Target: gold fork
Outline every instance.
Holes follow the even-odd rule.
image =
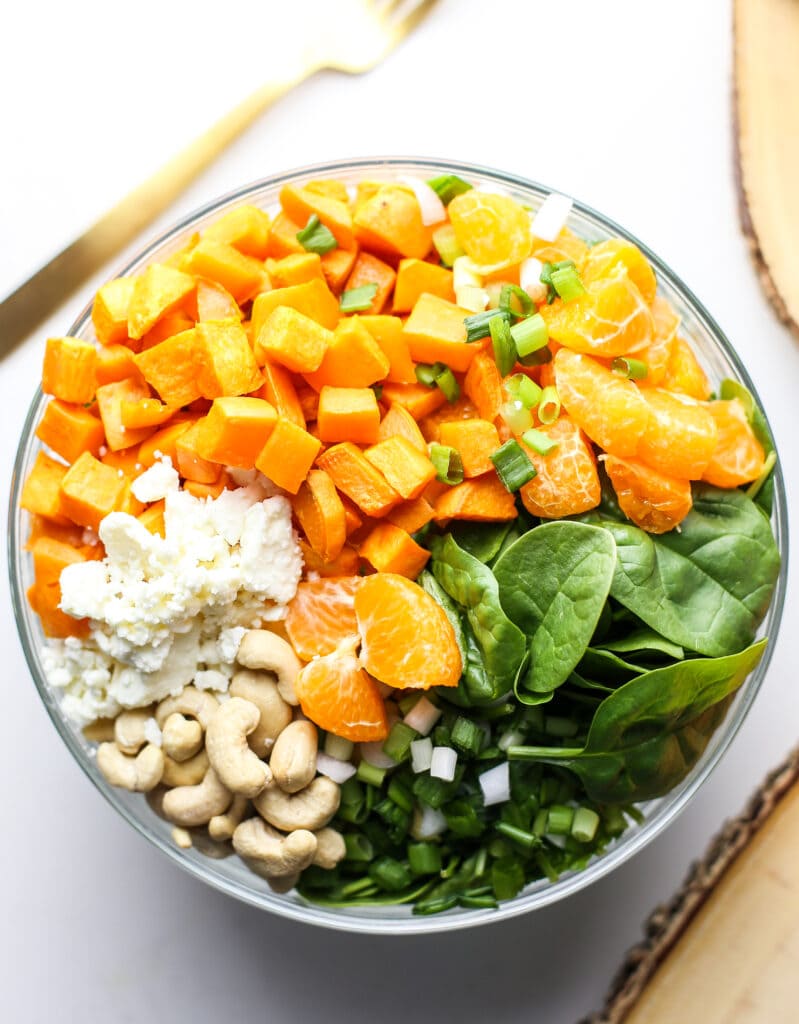
[[[113,207],[93,225],[0,303],[0,357],[7,354],[89,277],[130,242],[183,192],[191,182],[206,168],[272,104],[301,81],[326,68],[349,74],[361,74],[377,66],[429,12],[437,0],[351,0],[352,14],[343,17],[340,4],[336,4],[338,32],[323,32],[297,55],[296,64],[275,81],[267,83],[234,108]]]

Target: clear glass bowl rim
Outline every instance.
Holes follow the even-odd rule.
[[[246,903],[298,921],[344,931],[389,935],[443,932],[505,920],[558,901],[578,891],[614,870],[659,835],[680,813],[714,769],[741,726],[763,682],[778,634],[787,583],[788,545],[787,502],[779,458],[775,475],[773,527],[783,562],[766,620],[772,628],[764,657],[738,693],[727,717],[714,735],[711,746],[682,784],[657,802],[657,809],[641,826],[629,831],[582,871],[566,874],[554,883],[538,882],[495,910],[459,910],[440,915],[412,917],[382,916],[379,908],[364,908],[366,914],[337,911],[291,900],[261,889],[251,888],[212,869],[216,860],[192,860],[164,835],[158,835],[150,825],[153,813],[143,801],[137,804],[141,815],[124,802],[124,794],[105,783],[60,710],[39,666],[22,581],[23,550],[19,504],[24,469],[36,441],[33,434],[45,397],[38,389],[26,417],[16,457],[9,507],[8,556],[12,603],[24,653],[39,694],[58,733],[86,775],[105,798],[129,824],[179,866],[202,881]],[[192,211],[136,253],[113,277],[136,272],[152,255],[208,217],[236,203],[245,202],[264,191],[311,178],[340,175],[457,174],[469,180],[480,179],[510,190],[524,190],[540,198],[555,190],[524,177],[477,164],[439,158],[386,156],[345,159],[309,165],[262,178],[225,194]],[[711,337],[747,388],[757,394],[749,375],[726,336],[698,298],[661,259],[629,231],[583,202],[575,200],[574,210],[610,234],[630,240],[643,251],[655,269],[659,281],[666,280]],[[91,303],[87,304],[67,333],[79,336],[91,322]]]

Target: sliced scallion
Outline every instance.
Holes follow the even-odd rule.
[[[538,407],[538,416],[541,423],[545,425],[551,424],[559,417],[561,406],[559,395],[554,385],[549,385],[544,388]]]
[[[368,872],[371,879],[383,889],[389,891],[398,891],[410,884],[411,879],[410,872],[400,861],[387,856],[383,856],[374,861],[370,866]]]
[[[517,285],[504,283],[501,288],[498,306],[501,311],[516,317],[526,317],[534,312],[534,304],[527,292]],[[518,304],[518,309],[514,308],[514,298]]]
[[[582,295],[586,290],[579,276],[576,267],[572,262],[572,266],[555,267],[551,273],[551,283],[560,298],[565,302],[570,302]]]
[[[507,490],[512,493],[518,490],[537,475],[537,471],[524,451],[515,439],[510,439],[489,456],[501,481]]]
[[[374,849],[372,844],[368,838],[361,833],[346,833],[344,837],[346,851],[345,858],[350,861],[364,862],[369,863],[374,857]]]
[[[430,364],[419,363],[415,367],[415,374],[418,382],[423,385],[432,388],[436,386],[436,378],[438,374],[445,365],[440,363]]]
[[[470,190],[474,187],[458,176],[453,174],[445,174],[427,180],[427,184],[435,191],[445,206],[449,204],[455,197]]]
[[[500,406],[499,414],[502,418],[510,430],[515,434],[521,434],[532,426],[533,421],[531,411],[525,407],[521,401],[515,399]]]
[[[456,720],[451,731],[451,738],[452,744],[464,753],[475,755],[479,753],[484,741],[484,732],[473,720],[460,715]]]
[[[438,254],[441,263],[447,267],[452,267],[456,259],[466,254],[457,239],[454,229],[449,223],[437,228],[433,233],[433,244]]]
[[[474,342],[488,336],[490,333],[489,323],[492,317],[501,316],[509,323],[510,319],[509,315],[505,313],[501,313],[498,309],[494,308],[463,318],[467,333],[466,342]]]
[[[549,333],[545,322],[540,313],[536,313],[511,326],[510,332],[517,350],[519,357],[524,358],[545,347],[549,339]]]
[[[512,370],[516,362],[517,354],[511,333],[507,317],[498,313],[489,319],[488,323],[493,349],[495,362],[502,377],[507,376]]]
[[[370,786],[380,787],[385,779],[387,769],[375,767],[365,760],[361,760],[356,773],[356,778]]]
[[[408,860],[412,873],[416,875],[437,874],[441,871],[442,863],[440,847],[432,843],[426,842],[408,843],[407,853]]]
[[[393,725],[386,740],[383,745],[383,751],[396,762],[400,763],[409,757],[411,743],[418,737],[417,731],[405,723],[400,721]]]
[[[618,357],[613,360],[611,367],[612,371],[619,376],[630,379],[639,380],[646,378],[648,375],[648,366],[646,362],[636,359],[628,357]]]
[[[533,451],[542,456],[546,455],[558,446],[559,442],[550,438],[544,433],[534,428],[524,432],[521,437],[522,442]]]
[[[448,402],[453,403],[460,397],[460,388],[457,380],[449,367],[444,366],[435,377],[435,383],[444,394]]]
[[[378,284],[373,282],[343,292],[340,299],[340,311],[343,313],[349,313],[363,311],[369,309],[377,292]]]
[[[306,251],[322,255],[337,248],[338,243],[329,229],[321,223],[317,215],[313,213],[309,218],[304,228],[295,235],[297,239]]]
[[[538,835],[515,826],[503,821],[498,821],[495,826],[495,830],[519,845],[526,850],[531,850],[540,843],[540,839]]]
[[[568,835],[571,829],[574,815],[573,808],[563,805],[554,805],[549,808],[547,818],[547,834],[558,835]]]
[[[463,463],[459,452],[451,447],[432,443],[429,447],[429,457],[436,470],[436,477],[440,482],[453,486],[462,482],[464,478]]]
[[[588,843],[594,840],[600,821],[599,815],[592,809],[585,807],[578,807],[574,813],[571,829],[571,836],[579,842]]]
[[[511,398],[522,403],[527,410],[536,406],[540,402],[543,392],[539,385],[525,374],[517,373],[506,380],[504,386]]]

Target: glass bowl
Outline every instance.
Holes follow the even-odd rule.
[[[742,723],[763,681],[779,626],[785,595],[788,540],[786,495],[778,461],[776,470],[773,527],[782,558],[782,567],[771,604],[759,633],[773,639],[760,663],[740,689],[723,722],[690,775],[667,796],[642,805],[644,816],[581,871],[564,874],[555,883],[543,880],[530,884],[516,897],[491,910],[454,909],[439,915],[414,917],[406,907],[329,909],[310,904],[294,893],[276,895],[234,855],[214,860],[196,848],[178,849],[171,837],[172,826],[154,813],[142,795],[110,787],[97,768],[91,743],[67,720],[46,681],[40,651],[43,633],[24,596],[32,580],[32,560],[25,551],[26,515],[19,507],[21,486],[41,445],[33,434],[46,400],[40,390],[34,398],[23,429],[16,460],[9,520],[9,560],[13,604],[24,651],[38,692],[61,738],[100,793],[138,831],[187,872],[222,891],[255,906],[311,924],[364,933],[405,934],[452,930],[509,918],[558,901],[606,875],[652,840],[679,814],[717,764]],[[522,201],[536,205],[551,191],[539,184],[508,174],[474,165],[430,159],[386,158],[362,159],[309,166],[258,181],[214,201],[184,219],[143,249],[119,274],[134,274],[154,259],[162,260],[183,246],[188,238],[232,206],[245,202],[268,208],[276,204],[282,185],[330,175],[351,184],[361,179],[413,175],[425,178],[444,173],[456,173],[476,184],[510,193]],[[674,305],[712,382],[731,376],[755,391],[746,371],[729,341],[695,296],[657,256],[620,226],[577,201],[568,224],[578,234],[595,242],[611,236],[627,237],[644,251],[656,272],[661,293]],[[69,330],[69,335],[94,340],[89,303]]]

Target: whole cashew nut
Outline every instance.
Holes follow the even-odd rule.
[[[145,733],[145,723],[152,715],[152,709],[148,707],[125,710],[118,715],[114,722],[114,737],[117,745],[124,753],[133,755],[137,754],[147,741]]]
[[[146,745],[136,756],[125,754],[116,744],[105,742],[98,747],[96,756],[98,768],[111,785],[136,792],[147,792],[155,788],[161,780],[164,768],[164,760],[162,750],[151,744]]]
[[[97,743],[106,742],[113,742],[115,739],[115,724],[114,719],[106,718],[99,718],[83,727],[82,732],[84,736],[88,741]]]
[[[259,814],[274,827],[288,832],[300,829],[315,831],[326,825],[331,819],[338,808],[340,800],[340,790],[337,784],[325,776],[318,776],[301,792],[294,794],[288,794],[276,787],[265,790],[253,800]]]
[[[270,759],[270,767],[276,783],[284,792],[295,793],[305,788],[315,776],[318,744],[318,733],[315,725],[307,720],[298,720],[289,724],[281,733],[275,742]]]
[[[174,712],[165,719],[162,729],[162,750],[175,761],[182,762],[194,756],[201,749],[203,742],[203,727],[195,718],[188,718],[178,712]]]
[[[233,676],[229,688],[231,696],[243,698],[256,705],[260,711],[259,723],[248,738],[249,747],[261,758],[269,754],[277,737],[292,720],[292,708],[281,696],[274,676],[266,672],[245,669],[239,671]]]
[[[312,832],[302,829],[297,830],[286,836],[271,828],[261,818],[251,818],[238,825],[233,836],[233,846],[238,854],[249,861],[255,861],[265,877],[282,877],[296,874],[308,866],[312,861],[317,849],[317,840]]]
[[[222,783],[232,792],[248,797],[256,797],[272,780],[272,772],[266,763],[259,759],[247,744],[247,736],[258,724],[260,713],[256,705],[237,697],[233,697],[220,706],[208,725],[206,733],[206,749],[211,765]]]
[[[294,684],[302,665],[290,644],[278,635],[267,630],[249,630],[241,639],[237,655],[237,661],[246,668],[257,669],[273,672],[277,679],[277,684],[280,694],[287,703],[296,706],[299,702],[294,690]]]
[[[204,747],[193,757],[180,763],[168,756],[164,756],[164,770],[162,780],[164,784],[170,787],[177,787],[194,786],[201,782],[209,766],[209,759]]]
[[[219,842],[224,842],[231,839],[237,827],[244,818],[249,807],[249,800],[241,795],[236,795],[227,811],[223,814],[212,817],[208,824],[208,833],[211,838]]]
[[[222,814],[231,803],[232,796],[228,789],[221,783],[213,769],[209,767],[201,783],[197,785],[177,787],[168,791],[164,796],[162,804],[164,815],[174,824],[189,828],[207,824],[213,816]]]
[[[188,684],[178,696],[164,698],[157,706],[155,712],[156,721],[162,730],[170,715],[177,713],[197,720],[204,732],[219,705],[215,697],[209,692],[199,690]]]
[[[346,846],[342,834],[333,828],[326,827],[315,833],[317,840],[317,850],[312,863],[324,869],[332,869],[346,856]]]

